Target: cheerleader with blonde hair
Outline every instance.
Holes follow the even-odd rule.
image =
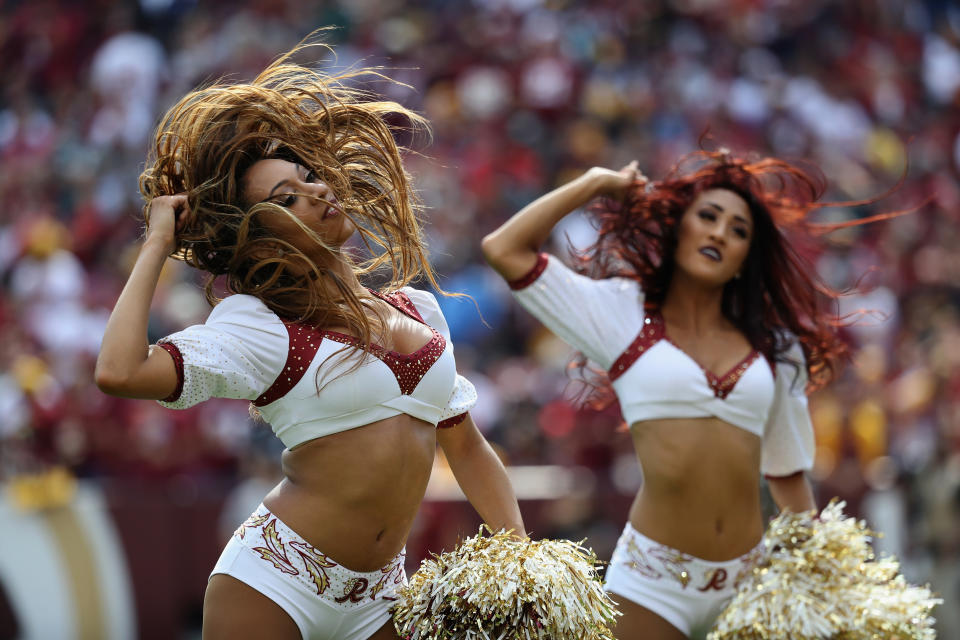
[[[438,441],[468,499],[490,527],[524,535],[523,522],[504,468],[469,416],[477,395],[471,383],[457,374],[449,328],[433,294],[409,285],[419,277],[437,286],[426,256],[419,205],[394,137],[427,125],[416,113],[348,85],[380,75],[367,69],[330,77],[292,62],[291,55],[312,45],[304,45],[280,58],[250,83],[218,84],[190,92],[169,111],[157,130],[155,148],[139,183],[146,202],[146,235],[139,257],[111,315],[96,368],[96,382],[107,394],[156,400],[178,410],[215,397],[247,399],[286,446],[282,459],[284,478],[233,535],[213,570],[204,601],[203,638],[289,638],[332,639],[396,638],[389,612],[404,582],[404,545],[427,486]],[[149,309],[160,270],[169,255],[210,274],[206,291],[214,309],[204,324],[186,328],[150,346],[146,340]],[[362,261],[345,243],[357,234],[371,257]],[[365,287],[374,271],[388,279],[382,290]],[[221,277],[230,295],[217,301],[212,279]]]

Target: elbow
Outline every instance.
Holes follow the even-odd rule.
[[[481,241],[481,251],[488,264],[495,270],[507,279],[511,279],[515,276],[514,272],[518,263],[523,263],[527,255],[531,254],[536,255],[537,250],[518,243],[511,233],[503,233],[505,229],[501,228],[485,236]]]
[[[502,276],[509,281],[523,276],[531,269],[536,262],[539,249],[539,245],[521,241],[502,227],[484,237],[481,241],[481,250],[488,264]]]
[[[503,250],[499,243],[496,231],[484,236],[481,242],[481,250],[484,257],[491,266],[495,267],[501,262]]]
[[[95,369],[94,376],[94,381],[97,387],[103,392],[109,395],[122,396],[126,387],[126,381],[125,377],[98,362]]]

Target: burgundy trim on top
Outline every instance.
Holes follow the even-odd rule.
[[[467,412],[443,420],[438,423],[436,429],[442,429],[450,428],[461,424],[465,420],[468,414]]]
[[[324,337],[323,332],[316,328],[290,321],[284,321],[284,325],[288,331],[289,343],[287,360],[280,374],[266,391],[253,401],[254,405],[259,407],[267,405],[282,397],[288,392],[300,381],[316,354]]]
[[[652,317],[654,322],[660,324],[662,328],[662,338],[697,365],[705,375],[708,384],[717,398],[724,399],[730,394],[745,372],[760,355],[756,349],[752,349],[747,355],[727,371],[721,375],[716,374],[702,365],[685,351],[670,338],[666,331],[666,325],[658,310],[652,310],[648,312],[648,317]]]
[[[431,327],[432,337],[427,343],[412,353],[404,354],[373,344],[369,346],[368,352],[387,365],[394,375],[403,395],[411,395],[422,378],[443,353],[446,346],[446,340],[441,334]],[[332,331],[322,331],[323,337],[344,344],[360,348],[360,340],[354,336]]]
[[[716,397],[725,399],[734,388],[740,379],[746,371],[760,355],[756,350],[752,350],[748,355],[723,375],[719,376],[701,366]]]
[[[384,294],[370,289],[372,294],[431,329],[432,337],[427,343],[412,353],[402,354],[374,344],[369,345],[367,351],[389,367],[395,377],[402,394],[411,395],[422,378],[443,353],[446,346],[446,340],[438,331],[426,323],[409,297],[403,292]],[[363,348],[357,337],[335,331],[321,329],[292,321],[283,321],[289,335],[289,344],[287,360],[280,374],[270,387],[252,403],[258,407],[267,405],[284,396],[300,381],[315,357],[323,340],[327,339],[358,348]]]
[[[357,348],[362,348],[359,338],[344,333],[307,326],[294,322],[283,322],[289,334],[288,357],[281,373],[271,386],[252,403],[256,406],[265,406],[284,396],[300,381],[314,359],[322,341],[326,339]],[[375,344],[369,345],[368,352],[386,365],[394,375],[402,394],[409,395],[413,393],[422,378],[443,353],[446,347],[446,339],[431,326],[432,337],[427,343],[412,353],[404,354],[389,350]]]
[[[523,276],[514,280],[508,281],[508,286],[513,290],[521,290],[533,284],[542,274],[548,264],[548,255],[541,251],[538,255],[537,262],[529,272]]]
[[[419,311],[407,295],[407,294],[400,291],[388,294],[381,293],[369,288],[370,293],[379,298],[385,301],[405,314],[422,323],[426,324]]]
[[[663,339],[687,358],[695,363],[703,373],[716,398],[725,399],[730,394],[746,371],[761,354],[754,348],[739,362],[722,375],[717,375],[703,366],[671,340],[666,331],[666,325],[658,311],[654,309],[647,309],[643,322],[643,327],[635,339],[615,361],[608,372],[608,376],[611,382],[619,378],[651,347]]]
[[[609,380],[612,382],[619,378],[647,350],[664,337],[664,328],[662,320],[658,316],[648,312],[644,317],[642,329],[634,340],[620,356],[615,360],[608,373]]]
[[[184,362],[182,354],[177,346],[171,342],[162,340],[157,342],[157,346],[169,353],[173,360],[177,377],[177,384],[175,390],[167,397],[161,401],[170,403],[178,400],[182,393],[184,382]]]

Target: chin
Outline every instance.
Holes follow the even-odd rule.
[[[693,281],[700,285],[715,288],[721,288],[725,286],[734,279],[732,274],[721,273],[714,269],[704,268],[694,268],[686,271],[688,277]]]
[[[347,243],[356,233],[356,227],[352,223],[348,221],[344,226],[343,232],[338,236],[338,241],[340,245]]]
[[[322,236],[327,244],[334,247],[340,247],[349,241],[356,233],[356,227],[350,219],[343,215],[342,222],[339,228],[335,230],[329,228],[326,233]]]

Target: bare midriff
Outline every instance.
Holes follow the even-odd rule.
[[[313,440],[284,452],[282,461],[285,478],[263,501],[266,507],[308,542],[336,562],[354,571],[373,571],[383,567],[403,548],[419,506],[424,496],[434,460],[436,444],[435,428],[430,424],[405,414]]]
[[[747,553],[759,542],[763,530],[759,491],[759,476],[761,440],[758,436],[716,418],[644,420],[631,425],[631,432],[645,480],[631,507],[629,519],[635,529],[655,541],[704,560],[726,561]]]

